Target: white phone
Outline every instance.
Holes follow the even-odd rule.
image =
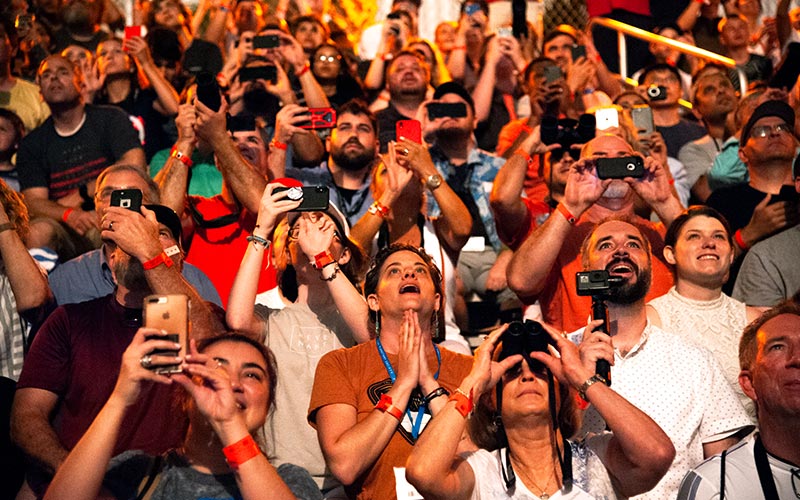
[[[619,127],[619,113],[617,107],[607,107],[605,108],[599,108],[595,110],[596,124],[596,130],[604,130],[613,127]]]

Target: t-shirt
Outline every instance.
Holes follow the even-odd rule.
[[[232,285],[249,242],[246,239],[254,228],[257,216],[242,207],[237,219],[222,227],[214,228],[201,227],[195,220],[195,229],[190,247],[185,260],[194,265],[206,274],[214,285],[222,301],[223,308],[227,307],[227,303]],[[189,203],[205,221],[211,221],[219,217],[235,214],[240,208],[235,204],[229,205],[220,195],[209,198],[189,196]],[[271,264],[271,259],[264,259],[259,277],[258,294],[276,287],[275,269]]]
[[[347,404],[357,409],[357,418],[359,423],[370,415],[381,396],[390,390],[392,383],[373,340],[349,349],[340,349],[327,354],[321,359],[317,368],[307,420],[316,427],[316,413],[319,408],[332,404]],[[415,441],[411,434],[411,421],[407,412],[391,439],[374,464],[345,489],[351,498],[365,499],[396,499],[395,467],[404,467]],[[439,379],[440,385],[452,393],[471,369],[472,358],[440,348],[442,358]],[[395,368],[398,364],[398,356],[387,353],[388,360]],[[427,359],[430,367],[438,365],[435,357],[432,353]],[[418,407],[412,402],[410,414],[416,420]],[[423,423],[423,429],[429,419],[426,413]]]
[[[151,500],[238,500],[242,498],[233,473],[217,475],[203,473],[191,467],[186,458],[174,451],[166,454],[161,464],[161,472],[157,477],[157,484],[152,485]],[[134,499],[142,489],[142,481],[151,474],[151,469],[154,465],[154,458],[140,451],[127,451],[113,458],[109,465],[109,469],[104,479],[104,486],[119,499]],[[320,500],[323,496],[306,471],[295,465],[285,464],[277,468],[277,473],[299,500]]]
[[[50,111],[49,107],[41,98],[39,86],[35,84],[17,77],[14,85],[10,91],[10,99],[8,104],[1,107],[12,111],[18,115],[23,122],[25,129],[29,132],[43,124],[50,115]]]
[[[49,188],[49,199],[57,200],[69,194],[83,185],[93,182],[102,170],[115,162],[131,149],[141,148],[137,134],[126,114],[115,107],[85,105],[86,119],[82,127],[71,136],[62,137],[56,131],[52,117],[22,140],[17,157],[17,168],[19,173],[22,190],[37,187]]]
[[[747,184],[739,184],[715,190],[708,198],[707,205],[717,210],[724,215],[731,227],[732,232],[745,227],[751,219],[756,206],[768,195]],[[800,203],[800,196],[796,192],[793,186],[784,186],[781,191],[781,197],[796,204]],[[771,200],[775,200],[775,194]]]
[[[265,331],[266,344],[275,355],[278,368],[278,384],[273,397],[277,405],[264,426],[267,440],[267,454],[275,464],[293,463],[307,469],[320,488],[329,489],[339,484],[326,467],[316,433],[305,419],[311,397],[311,391],[318,362],[323,355],[334,350],[355,345],[352,333],[334,304],[315,312],[305,303],[292,303],[279,310],[267,308],[257,303],[254,312],[266,322]]]
[[[800,260],[800,226],[795,226],[755,244],[745,256],[736,279],[733,291],[733,297],[749,305],[759,307],[772,307],[791,297],[800,290],[800,268],[797,264]]]
[[[35,388],[48,391],[58,396],[59,404],[52,424],[62,445],[67,449],[72,449],[97,415],[112,393],[119,374],[122,355],[129,345],[138,328],[142,326],[141,309],[128,309],[118,303],[113,294],[91,301],[59,307],[50,315],[36,335],[26,358],[17,388]],[[174,403],[176,385],[150,384],[144,383],[136,404],[129,407],[124,418],[114,451],[115,455],[129,449],[141,449],[154,454],[159,454],[179,444],[183,435],[179,409]]]
[[[381,110],[376,113],[376,118],[378,126],[378,135],[381,154],[386,152],[390,141],[396,140],[396,123],[400,120],[406,120],[415,118],[406,116],[399,112],[390,101],[388,107]]]
[[[677,158],[682,147],[689,142],[699,139],[708,133],[701,125],[682,119],[676,125],[670,126],[656,126],[657,131],[661,133],[667,148],[667,152],[670,157]]]
[[[756,435],[752,436],[728,449],[725,459],[725,498],[731,500],[754,500],[764,498],[754,459],[754,447]],[[721,455],[715,455],[688,472],[682,483],[677,498],[681,500],[715,500],[720,498]],[[767,453],[771,474],[777,490],[779,499],[787,499],[796,498],[798,490],[794,485],[798,480],[792,475],[797,473],[797,466]]]
[[[125,99],[117,103],[111,103],[106,100],[96,100],[95,104],[105,104],[117,107],[126,112],[135,126],[141,127],[143,138],[142,142],[148,163],[155,153],[174,144],[177,137],[167,133],[165,128],[172,119],[158,112],[154,106],[158,99],[158,95],[152,87],[141,89],[137,86],[132,87]]]

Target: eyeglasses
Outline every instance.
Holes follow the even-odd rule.
[[[296,225],[289,230],[288,235],[289,240],[298,240],[300,231],[300,226]],[[341,242],[342,238],[337,230],[334,230],[333,235],[336,240]]]
[[[339,61],[342,57],[338,55],[335,56],[331,55],[320,55],[317,60],[323,63],[333,63]]]
[[[764,138],[772,134],[773,131],[780,133],[792,133],[792,127],[785,123],[781,123],[774,126],[766,125],[760,126],[756,126],[752,127],[750,137]]]

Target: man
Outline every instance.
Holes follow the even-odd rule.
[[[567,180],[564,197],[554,212],[537,230],[526,239],[512,257],[507,273],[509,285],[525,303],[531,303],[538,299],[541,304],[544,320],[565,330],[574,330],[585,325],[591,310],[591,302],[588,297],[576,297],[575,273],[582,269],[579,250],[581,243],[596,223],[610,216],[614,216],[638,222],[643,228],[656,256],[660,256],[663,248],[664,227],[650,223],[636,216],[633,207],[634,193],[639,195],[656,213],[664,224],[668,224],[683,211],[680,202],[672,193],[664,167],[651,157],[644,159],[646,170],[644,177],[628,182],[618,179],[599,180],[596,174],[595,163],[598,158],[630,157],[634,154],[630,145],[618,136],[602,135],[588,142],[581,151],[581,159],[572,165]],[[654,298],[667,292],[673,283],[665,262],[658,258],[654,262],[654,285],[648,298]]]
[[[650,106],[653,112],[653,120],[657,131],[661,133],[666,144],[668,156],[676,158],[680,150],[686,143],[698,139],[706,134],[706,130],[699,126],[680,117],[680,107],[678,102],[682,95],[681,78],[677,69],[667,64],[656,64],[645,68],[638,80],[640,87],[661,86],[666,87],[666,99],[653,99],[648,95]]]
[[[606,270],[611,276],[622,279],[622,283],[612,289],[606,303],[608,307],[608,331],[614,347],[614,362],[610,372],[614,390],[648,415],[665,431],[675,445],[676,457],[668,472],[653,490],[637,498],[648,499],[674,498],[684,474],[704,458],[720,452],[738,441],[737,433],[751,430],[750,420],[709,352],[653,325],[648,321],[645,300],[652,277],[652,256],[648,239],[637,225],[612,218],[596,226],[584,241],[581,250],[583,270]],[[581,343],[581,349],[587,349],[608,334],[593,330],[594,324],[585,330],[572,334],[572,340]],[[606,424],[591,406],[584,416],[582,432],[602,432]]]
[[[792,163],[798,143],[793,131],[795,113],[789,105],[782,101],[770,100],[758,106],[743,127],[740,140],[739,157],[746,164],[750,177],[750,182],[716,190],[708,197],[707,204],[722,213],[731,225],[740,254],[762,239],[797,223],[798,196],[792,184]]]
[[[370,188],[370,174],[377,158],[378,142],[378,132],[376,119],[365,102],[358,100],[352,100],[339,107],[336,126],[326,140],[326,148],[329,152],[328,159],[316,167],[299,169],[285,167],[285,151],[279,148],[272,150],[269,160],[276,177],[288,177],[301,181],[305,186],[322,185],[330,188],[330,202],[340,209],[351,226],[364,216],[374,201]],[[275,140],[282,141],[287,140],[302,131],[298,126],[305,118],[305,109],[288,104],[279,113],[276,122]]]
[[[747,19],[739,14],[725,17],[719,21],[719,39],[725,50],[723,54],[734,60],[738,66],[744,70],[748,83],[767,82],[772,75],[773,69],[772,61],[767,57],[750,52],[751,33]],[[741,92],[739,85],[738,78],[733,78],[736,90]]]
[[[405,50],[398,53],[391,61],[386,71],[386,85],[391,97],[388,107],[379,111],[376,115],[379,133],[380,151],[385,152],[390,141],[395,140],[395,130],[397,121],[402,120],[414,119],[426,98],[426,94],[430,83],[430,69],[422,57],[415,52]]]
[[[718,72],[711,72],[699,77],[692,87],[692,95],[693,113],[704,125],[708,133],[704,136],[684,145],[678,153],[678,158],[684,166],[687,173],[684,188],[690,189],[695,200],[705,201],[711,193],[706,180],[698,185],[698,180],[709,172],[714,160],[725,141],[735,133],[734,115],[737,105],[737,97],[733,86],[727,76]]]
[[[115,285],[111,263],[111,255],[114,251],[114,245],[106,241],[101,248],[91,251],[58,266],[48,277],[58,304],[62,305],[88,301],[105,296],[113,292]],[[122,165],[114,165],[101,172],[97,179],[97,186],[95,190],[96,222],[98,226],[110,205],[111,194],[114,190],[125,189],[141,190],[144,204],[157,203],[159,200],[158,187],[148,176],[137,167]],[[181,266],[184,277],[198,292],[203,299],[221,305],[220,298],[207,276],[191,264],[185,263]],[[169,257],[181,265],[184,256],[178,245],[177,252]],[[180,243],[180,237],[175,242]]]
[[[27,135],[21,144],[17,161],[23,194],[32,216],[45,216],[66,223],[80,234],[97,227],[97,220],[92,201],[94,180],[105,167],[115,163],[122,163],[141,167],[144,171],[145,157],[136,132],[124,112],[116,108],[85,104],[81,93],[84,83],[81,71],[61,55],[52,55],[42,63],[37,74],[42,96],[53,114],[44,124]]]
[[[800,461],[800,449],[797,445],[797,437],[800,432],[800,309],[796,302],[789,302],[769,311],[745,329],[739,347],[740,372],[739,381],[742,388],[757,406],[759,432],[726,451],[724,455],[711,458],[690,471],[683,480],[678,496],[680,500],[708,499],[725,497],[734,500],[761,498],[792,498],[798,495],[798,465]]]
[[[427,177],[425,184],[428,190],[435,190],[442,182],[446,182],[458,196],[467,208],[472,218],[472,226],[469,240],[462,250],[458,262],[458,272],[463,284],[462,295],[468,295],[475,291],[486,300],[497,303],[502,310],[518,308],[518,301],[506,284],[505,273],[512,251],[502,248],[489,202],[490,186],[505,160],[477,148],[474,142],[474,133],[476,121],[474,104],[470,95],[463,87],[453,81],[439,85],[432,98],[438,102],[463,104],[466,108],[466,116],[462,118],[445,117],[436,119],[428,123],[425,135],[432,138],[431,157],[439,174]],[[436,218],[442,211],[434,199],[430,196],[427,213],[429,217]]]
[[[733,297],[751,306],[765,308],[776,306],[781,302],[790,298],[800,291],[800,270],[796,264],[800,255],[800,224],[794,226],[764,240],[758,243],[745,255],[733,289]],[[800,162],[795,158],[793,170],[795,189],[800,194]]]
[[[76,444],[113,391],[120,368],[121,357],[142,322],[141,312],[144,298],[152,294],[184,294],[190,297],[191,338],[199,339],[222,327],[206,304],[180,274],[180,262],[174,263],[166,252],[179,243],[181,222],[173,211],[161,205],[150,205],[139,213],[119,207],[108,207],[102,220],[103,236],[116,244],[108,259],[117,285],[112,294],[91,301],[59,307],[47,320],[36,336],[24,364],[12,410],[12,438],[37,468],[28,477],[30,486],[40,494],[48,475],[56,471],[72,447]],[[130,449],[138,449],[160,454],[181,442],[182,427],[172,412],[174,397],[172,386],[156,384],[145,388],[140,403],[128,409],[114,454]]]
[[[50,114],[48,107],[40,98],[39,88],[34,84],[13,76],[11,71],[11,67],[16,50],[4,26],[0,23],[0,93],[5,92],[9,93],[7,102],[0,103],[0,107],[14,112],[21,118],[28,132],[42,124]]]
[[[685,32],[691,32],[693,38],[697,47],[705,49],[718,54],[724,53],[724,48],[720,42],[719,23],[722,18],[719,15],[721,0],[710,0],[702,2],[687,2],[685,9],[680,15],[675,22]]]

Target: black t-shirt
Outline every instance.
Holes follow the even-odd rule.
[[[158,95],[152,88],[142,89],[134,86],[124,100],[117,103],[111,103],[106,100],[96,101],[97,104],[106,104],[120,108],[124,111],[134,120],[142,124],[144,135],[144,148],[148,164],[152,158],[158,151],[169,148],[177,140],[177,136],[172,137],[166,132],[168,123],[172,120],[158,112],[154,107]]]
[[[400,120],[404,120],[413,119],[413,117],[408,117],[402,114],[390,103],[388,107],[377,112],[376,117],[378,128],[378,134],[381,153],[386,153],[388,146],[388,142],[396,140],[396,123]]]
[[[754,188],[748,184],[739,184],[732,186],[718,189],[711,194],[706,202],[708,206],[714,208],[724,215],[731,227],[732,232],[747,226],[752,216],[755,208],[768,194]],[[800,202],[800,197],[793,186],[784,185],[778,195],[772,195],[771,203],[779,201],[788,201],[796,205]]]
[[[699,139],[707,134],[706,129],[701,126],[686,120],[681,119],[677,125],[667,127],[661,126],[656,127],[657,131],[663,136],[667,149],[668,156],[677,158],[680,150],[686,143]]]
[[[17,167],[22,190],[35,187],[45,187],[49,189],[49,198],[53,200],[59,199],[82,186],[94,181],[102,170],[115,162],[131,149],[141,147],[137,133],[124,111],[114,107],[85,105],[86,119],[82,127],[71,136],[63,137],[56,132],[52,116],[41,126],[35,129],[22,140],[17,157]]]

